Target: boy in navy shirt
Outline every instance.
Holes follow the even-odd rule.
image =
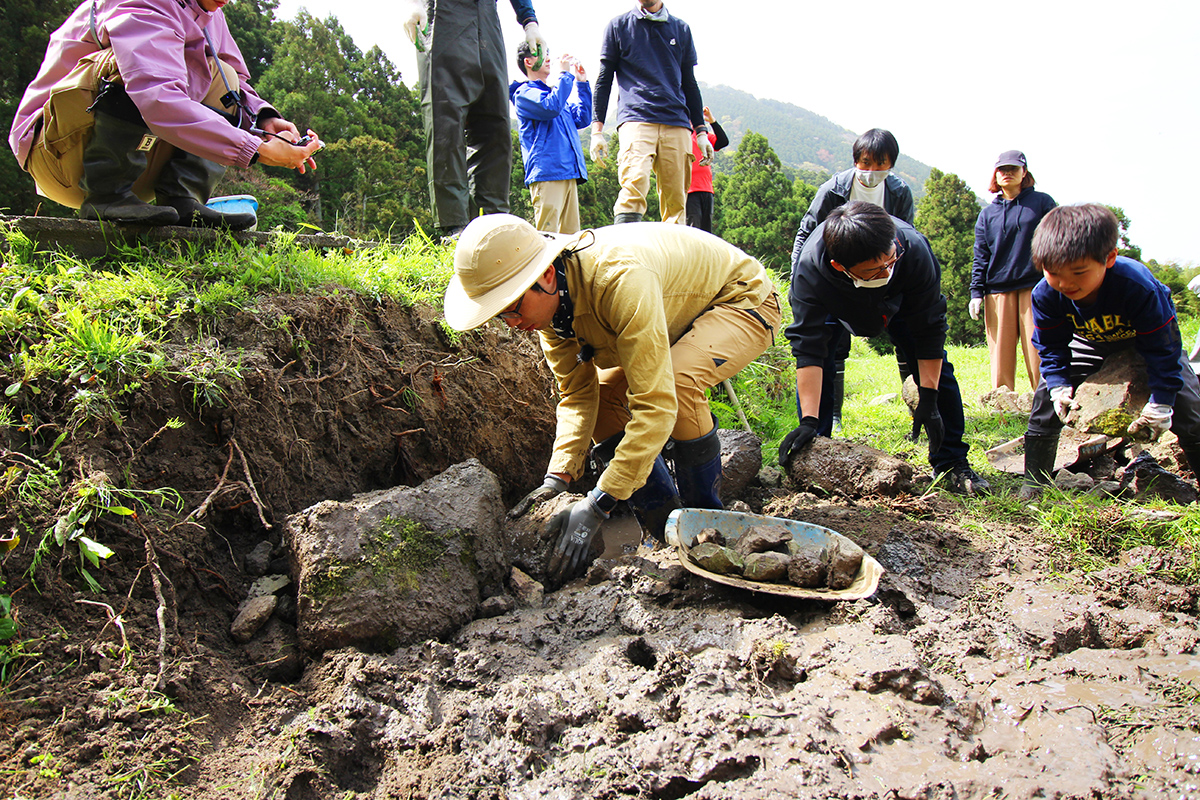
[[[1107,357],[1132,347],[1144,357],[1151,398],[1128,428],[1130,435],[1144,433],[1152,440],[1172,429],[1194,473],[1200,466],[1200,385],[1185,356],[1170,291],[1139,262],[1117,255],[1118,221],[1111,210],[1099,204],[1057,207],[1046,214],[1033,236],[1032,256],[1035,267],[1043,272],[1043,279],[1033,288],[1034,344],[1041,356],[1040,377],[1025,439],[1025,476],[1021,494],[1024,499],[1035,498],[1050,481],[1060,431],[1075,403],[1073,391],[1085,378],[1100,369]]]

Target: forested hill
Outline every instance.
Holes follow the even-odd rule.
[[[795,105],[768,99],[760,99],[749,93],[721,85],[710,85],[701,83],[704,101],[731,139],[730,150],[735,152],[746,130],[764,135],[783,164],[798,170],[822,170],[836,172],[852,166],[851,148],[860,131],[850,131],[822,116]],[[894,131],[900,141],[901,155],[894,171],[908,183],[918,199],[923,193],[923,188],[930,173],[930,166],[904,155],[902,133]],[[881,120],[880,127],[887,127],[886,122]]]

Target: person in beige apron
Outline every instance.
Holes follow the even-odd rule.
[[[220,10],[227,0],[85,0],[52,36],[39,73],[24,93],[8,139],[19,162],[33,177],[39,194],[80,211],[81,218],[125,222],[247,228],[255,222],[254,214],[222,214],[205,205],[226,167],[259,163],[303,170],[316,167],[311,155],[323,145],[314,133],[302,140],[298,131],[247,84],[247,68]]]

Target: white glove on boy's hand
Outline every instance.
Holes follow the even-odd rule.
[[[1055,413],[1061,421],[1065,424],[1071,411],[1080,408],[1079,404],[1073,399],[1073,387],[1069,386],[1058,386],[1050,388],[1050,394],[1054,404]]]
[[[423,41],[428,32],[427,6],[425,0],[408,0],[406,10],[408,14],[403,24],[404,31],[411,43],[416,44],[419,50],[424,50]],[[418,44],[418,35],[422,36],[422,42]]]
[[[1128,431],[1131,436],[1135,436],[1141,431],[1147,431],[1150,441],[1155,441],[1172,426],[1173,407],[1166,404],[1148,402],[1142,410],[1140,416],[1129,425]]]
[[[983,298],[972,298],[969,302],[968,308],[969,314],[972,320],[978,320],[983,306]]]
[[[1189,291],[1194,293],[1200,295],[1200,275],[1197,275],[1190,281],[1187,287]]]

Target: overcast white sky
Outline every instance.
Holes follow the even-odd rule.
[[[1038,186],[1062,204],[1094,201],[1123,207],[1132,222],[1130,237],[1148,259],[1200,265],[1200,209],[1191,178],[1200,171],[1193,154],[1200,146],[1200,4],[1193,0],[1015,0],[989,4],[953,0],[813,2],[802,0],[667,0],[667,9],[690,23],[698,51],[697,79],[803,107],[855,132],[881,126],[894,132],[903,152],[944,171],[958,174],[986,201],[986,188],[996,155],[1009,148],[1024,150]],[[301,7],[321,19],[333,14],[363,50],[378,43],[412,86],[417,78],[415,55],[399,24],[403,3],[392,0],[281,0],[277,16],[290,20]],[[550,50],[576,55],[594,79],[603,29],[608,20],[634,5],[633,0],[532,0]],[[522,36],[508,0],[499,0],[499,14],[510,53]]]

